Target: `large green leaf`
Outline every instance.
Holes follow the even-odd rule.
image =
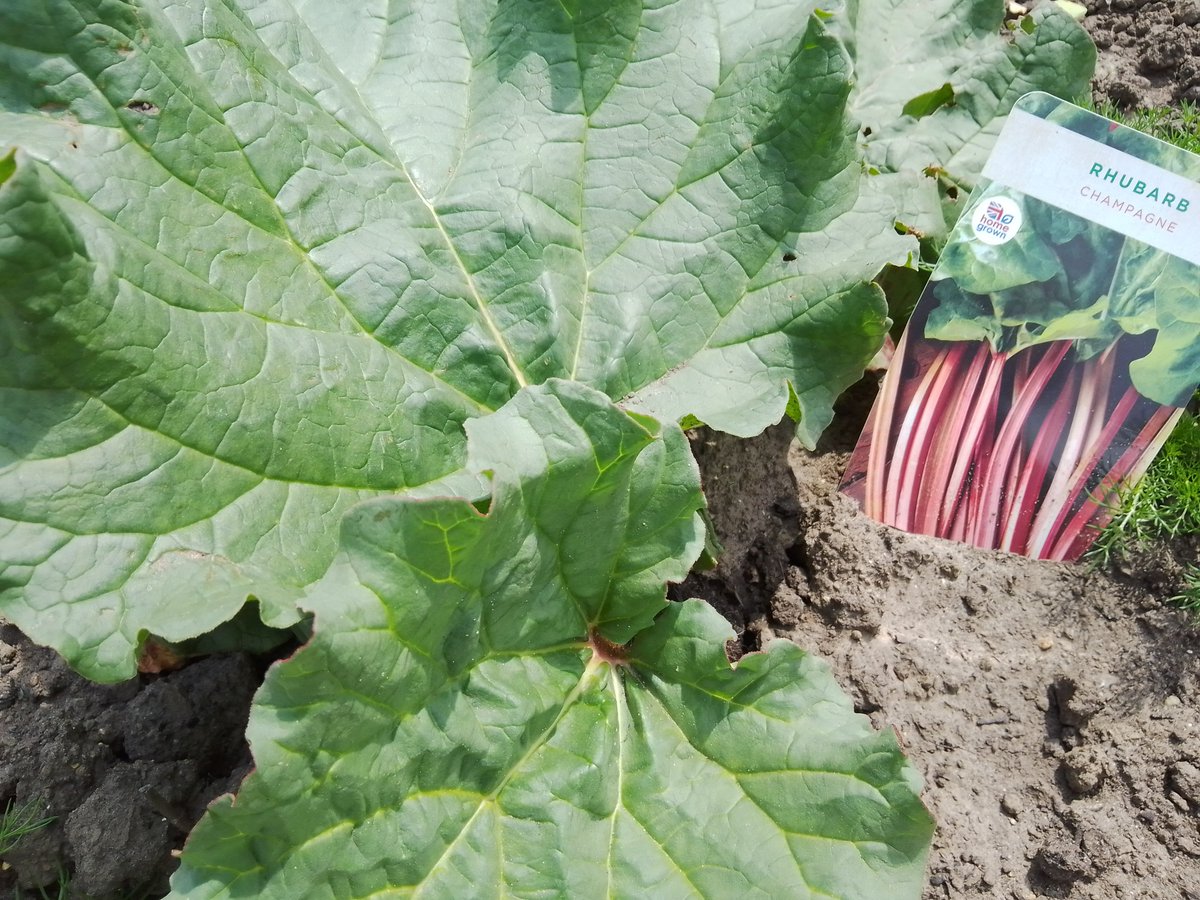
[[[811,14],[816,3],[490,0],[323,3],[304,0],[7,0],[0,8],[0,482],[0,612],[96,678],[125,677],[145,631],[177,640],[212,629],[255,595],[269,623],[293,622],[298,598],[328,570],[341,515],[360,499],[435,481],[463,464],[462,422],[499,408],[522,386],[557,377],[577,380],[660,417],[695,416],[722,430],[748,435],[779,419],[793,393],[809,444],[830,420],[832,398],[861,372],[887,325],[880,292],[868,283],[885,262],[903,262],[913,247],[893,231],[894,205],[865,180],[847,103],[852,81],[848,55]]]
[[[663,580],[681,578],[702,547],[698,474],[679,428],[628,416],[591,389],[558,381],[523,392],[497,416],[469,424],[473,469],[494,472],[494,494],[485,515],[468,501],[381,498],[356,508],[342,527],[348,570],[334,567],[326,591],[314,593],[315,633],[311,643],[268,675],[248,729],[258,766],[234,800],[218,801],[188,841],[172,896],[207,898],[525,897],[602,898],[919,898],[931,822],[916,796],[918,780],[889,733],[875,734],[837,689],[823,664],[783,641],[730,667],[722,649],[730,628],[700,601],[666,605]]]
[[[1005,0],[930,0],[917,4],[903,0],[834,0],[831,29],[843,39],[853,59],[857,79],[851,107],[864,126],[867,159],[882,172],[900,176],[887,179],[891,191],[905,202],[901,218],[931,236],[943,238],[962,208],[961,203],[975,183],[1012,106],[1024,94],[1038,90],[1071,100],[1088,94],[1097,51],[1081,25],[1054,3],[1042,3],[1033,13],[1016,21],[1011,33],[1004,34]],[[948,207],[939,215],[939,187]],[[937,177],[924,176],[931,169]]]

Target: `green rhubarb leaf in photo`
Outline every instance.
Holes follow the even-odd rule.
[[[1135,389],[1143,396],[1162,404],[1179,407],[1187,406],[1200,380],[1200,307],[1197,303],[1197,283],[1196,266],[1188,261],[1129,238],[1118,265],[1112,288],[1112,317],[1129,334],[1153,333],[1153,344],[1145,355],[1130,363],[1130,375]]]
[[[628,414],[588,387],[556,380],[523,391],[493,418],[469,422],[471,469],[493,478],[490,500],[379,498],[351,511],[340,532],[345,561],[312,598],[315,621],[312,642],[268,673],[247,729],[257,765],[235,799],[217,800],[188,840],[171,896],[193,900],[236,897],[287,900],[382,897],[759,898],[919,898],[932,825],[917,796],[919,780],[890,732],[876,733],[836,686],[825,665],[784,640],[731,666],[722,648],[733,632],[713,610],[699,601],[667,604],[664,580],[680,580],[704,547],[698,472],[679,427]]]
[[[1062,273],[1062,262],[1054,250],[1054,246],[1033,222],[1002,245],[992,245],[976,238],[973,232],[972,216],[968,214],[960,219],[940,257],[937,272],[938,279],[951,278],[961,290],[976,294],[989,294],[1028,284],[1050,281]],[[1023,210],[1030,209],[1025,197],[1009,190],[1006,194]],[[981,197],[979,203],[986,203],[986,197]]]
[[[1067,99],[1088,95],[1097,51],[1084,29],[1069,13],[1054,4],[1044,4],[1005,30],[1005,0],[933,0],[918,5],[897,0],[837,0],[829,6],[831,30],[843,39],[852,57],[857,78],[851,103],[854,114],[862,120],[866,157],[881,173],[899,173],[902,178],[885,180],[897,197],[907,200],[900,218],[930,236],[943,238],[960,213],[1011,108],[1022,95],[1039,90]],[[943,218],[930,215],[938,207],[939,195],[945,203]]]
[[[977,202],[984,203],[992,190],[1004,190],[1022,210],[1026,220],[1020,232],[1005,244],[993,246],[974,238],[969,214],[958,221],[941,257],[932,284],[937,306],[931,310],[924,331],[926,337],[942,340],[987,340],[997,352],[1013,353],[1031,346],[1062,340],[1075,341],[1079,358],[1088,358],[1110,346],[1130,328],[1122,324],[1110,293],[1126,239],[1119,233],[1011,190],[991,187],[985,181]]]
[[[780,419],[793,397],[799,437],[810,446],[831,419],[833,398],[861,375],[889,325],[875,274],[912,256],[915,240],[895,233],[896,205],[865,177],[851,112],[852,60],[808,2],[562,2],[487,0],[456,5],[428,0],[326,4],[288,0],[7,0],[0,9],[0,443],[0,613],[96,679],[127,678],[145,634],[176,643],[214,629],[254,597],[267,624],[284,628],[298,621],[300,599],[329,572],[341,517],[358,501],[442,482],[464,464],[464,423],[499,409],[523,387],[559,378],[580,382],[647,413],[749,436]]]

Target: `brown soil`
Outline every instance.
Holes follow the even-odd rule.
[[[1086,4],[1090,14],[1084,22],[1101,52],[1094,84],[1096,100],[1107,99],[1122,107],[1159,107],[1175,105],[1182,101],[1200,104],[1200,4],[1195,0],[1090,0]]]
[[[212,798],[236,788],[250,767],[250,754],[243,737],[251,696],[262,680],[263,667],[243,653],[203,659],[167,675],[139,677],[118,685],[98,685],[80,678],[53,652],[33,645],[12,625],[0,625],[0,812],[10,802],[35,805],[40,813],[56,817],[52,824],[21,839],[0,865],[0,898],[15,898],[18,889],[54,885],[64,872],[70,875],[70,900],[98,897],[125,900],[164,896],[167,879],[177,864],[172,856]],[[23,896],[41,897],[36,890]],[[56,887],[47,896],[59,897]]]

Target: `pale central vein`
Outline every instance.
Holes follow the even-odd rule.
[[[504,337],[473,277],[471,270],[467,267],[434,205],[419,188],[406,163],[393,153],[384,153],[340,117],[336,110],[318,106],[362,146],[399,171],[408,183],[414,194],[425,208],[463,277],[472,303],[477,310],[488,332],[500,350],[520,387],[528,387],[528,381],[515,356]],[[312,35],[314,47],[320,48],[325,60],[344,86],[355,94],[364,112],[373,119],[375,110],[363,95],[360,85],[348,78],[338,64],[330,57],[301,16],[297,21]],[[375,61],[376,68],[382,59]],[[388,151],[395,150],[388,144]],[[380,126],[380,135],[385,133]]]
[[[607,896],[612,899],[618,896],[614,883],[615,879],[613,867],[616,856],[618,814],[623,807],[625,763],[624,754],[626,734],[629,729],[627,702],[622,678],[618,670],[612,673],[612,681],[616,705],[617,730],[616,801],[612,814],[608,857],[606,866],[608,882]]]
[[[417,898],[430,883],[430,879],[451,857],[454,851],[466,837],[483,812],[498,800],[499,796],[530,760],[535,755],[551,740],[563,719],[569,712],[579,698],[602,677],[601,666],[594,663],[594,659],[586,665],[579,680],[564,699],[554,719],[530,744],[523,754],[512,763],[494,788],[486,795],[481,796],[475,809],[427,872],[422,882],[414,886],[413,899]]]
[[[528,387],[528,382],[512,351],[492,315],[471,273],[446,229],[436,209],[418,187],[404,162],[397,159],[396,164],[407,180],[415,195],[425,207],[464,278],[473,303],[476,307],[487,329],[501,351],[520,387]]]

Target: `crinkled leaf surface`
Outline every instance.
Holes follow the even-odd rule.
[[[803,2],[618,0],[602,4],[506,0],[322,3],[303,0],[5,0],[0,14],[0,386],[0,610],[37,640],[56,647],[93,678],[125,677],[145,631],[176,641],[212,629],[254,595],[272,624],[294,621],[297,598],[329,569],[339,519],[358,500],[440,479],[463,464],[463,422],[500,408],[521,386],[566,377],[667,419],[692,414],[718,428],[748,435],[779,419],[793,390],[808,443],[828,424],[833,397],[862,371],[887,324],[880,292],[866,282],[887,262],[903,262],[912,242],[893,233],[894,205],[865,181],[849,113],[850,59]]]
[[[905,203],[900,219],[930,235],[943,238],[962,206],[950,201],[943,217],[938,214],[938,183],[965,201],[1012,106],[1024,94],[1039,90],[1070,100],[1087,94],[1097,51],[1081,25],[1055,4],[1045,3],[1017,22],[1011,33],[1004,34],[1005,0],[932,0],[918,4],[896,0],[834,0],[830,28],[843,39],[853,59],[857,79],[851,106],[866,130],[865,145],[869,161],[885,173],[899,173],[902,177],[889,180],[889,189]],[[923,175],[931,167],[938,178]]]
[[[486,515],[465,500],[376,499],[351,511],[341,531],[350,572],[331,572],[327,592],[314,592],[315,634],[309,645],[270,672],[248,728],[258,766],[234,800],[219,800],[189,839],[172,896],[192,898],[540,897],[599,898],[917,898],[931,823],[916,796],[917,780],[889,733],[875,734],[835,686],[825,666],[785,641],[729,667],[722,645],[733,634],[717,614],[700,601],[665,605],[663,578],[680,579],[702,547],[698,474],[680,430],[620,412],[602,395],[573,383],[556,382],[524,392],[496,416],[469,424],[473,468],[493,471],[495,490]],[[618,648],[596,633],[633,640]]]

